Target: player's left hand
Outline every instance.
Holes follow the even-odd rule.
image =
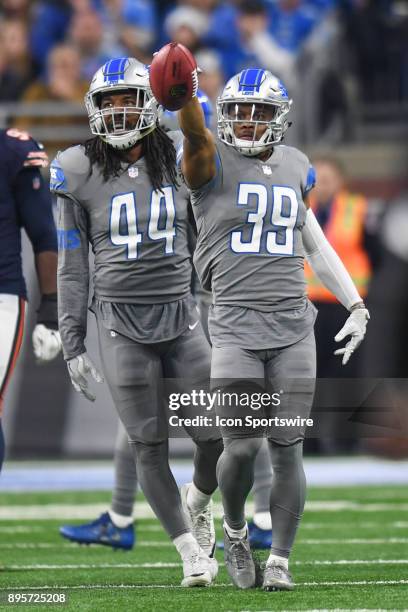
[[[45,363],[55,358],[60,352],[62,345],[59,332],[56,330],[50,329],[42,324],[37,324],[34,329],[32,337],[33,347],[34,353],[39,363]]]
[[[365,308],[357,308],[353,310],[342,328],[335,337],[335,342],[340,342],[347,336],[351,335],[351,338],[343,348],[339,349],[334,352],[335,355],[343,355],[342,365],[346,365],[354,351],[358,348],[365,336],[367,323],[370,318],[369,311]]]

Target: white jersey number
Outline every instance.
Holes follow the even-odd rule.
[[[231,232],[231,249],[237,253],[259,253],[266,248],[266,252],[273,255],[293,255],[294,249],[294,240],[293,236],[298,212],[298,203],[295,190],[286,186],[272,186],[272,206],[271,223],[278,229],[266,232],[266,239],[265,246],[262,245],[262,238],[264,221],[267,211],[268,192],[266,186],[261,184],[249,184],[243,183],[239,185],[237,206],[248,206],[249,197],[253,195],[257,197],[257,211],[249,212],[247,218],[247,223],[252,225],[251,240],[243,241],[242,230]],[[277,231],[284,230],[284,239],[278,242]],[[288,211],[283,211],[283,204],[286,197],[289,203]]]
[[[127,245],[127,259],[138,259],[138,244],[142,242],[143,234],[138,232],[136,199],[134,191],[123,194],[119,194],[113,197],[111,205],[110,220],[110,237],[113,244],[119,246]],[[163,192],[152,191],[150,205],[150,215],[147,235],[152,240],[165,240],[165,255],[174,254],[174,238],[177,230],[174,225],[175,217],[175,209],[172,186],[163,187]]]
[[[231,247],[234,252],[239,253],[259,253],[260,251],[263,225],[265,216],[267,211],[267,202],[268,196],[267,189],[264,185],[258,184],[240,184],[239,187],[237,206],[243,206],[248,205],[249,196],[253,195],[257,196],[257,208],[256,212],[249,212],[247,218],[247,223],[253,223],[251,239],[247,242],[243,242],[242,237],[242,231],[233,231],[231,234]]]
[[[153,240],[165,240],[165,255],[173,253],[174,238],[176,231],[174,224],[175,216],[175,208],[173,196],[173,190],[171,186],[163,187],[163,193],[153,190],[151,198],[150,219],[148,229],[148,235]],[[160,223],[162,207],[164,203],[165,215],[165,224],[163,228],[159,227]]]

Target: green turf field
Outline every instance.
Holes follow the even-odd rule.
[[[408,609],[408,490],[403,487],[356,487],[352,488],[310,489],[308,496],[308,504],[291,559],[291,567],[297,586],[293,593],[265,593],[258,589],[240,591],[231,586],[222,563],[222,551],[217,552],[221,570],[214,586],[206,589],[186,589],[178,587],[182,576],[177,554],[155,520],[145,519],[137,521],[138,544],[132,552],[115,551],[101,546],[81,547],[63,540],[58,533],[58,526],[67,520],[49,519],[20,519],[21,513],[37,516],[43,505],[46,516],[57,516],[59,511],[66,517],[70,507],[76,511],[94,504],[98,514],[103,502],[109,503],[109,493],[59,493],[1,494],[0,509],[10,510],[9,518],[0,521],[0,595],[3,599],[0,609],[43,610],[58,609],[88,611],[157,610],[161,612],[173,611],[304,610],[341,609]],[[27,592],[29,588],[65,593],[69,600],[68,605],[8,605],[3,602],[7,590]]]

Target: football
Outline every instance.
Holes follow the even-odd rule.
[[[190,51],[183,45],[173,42],[166,45],[155,55],[150,66],[150,85],[156,100],[167,109],[172,111],[179,110],[192,98],[196,84],[193,74],[197,66],[194,58]]]

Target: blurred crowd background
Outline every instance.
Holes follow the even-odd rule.
[[[194,51],[204,72],[201,87],[214,102],[226,79],[249,65],[261,65],[275,73],[283,80],[295,102],[292,138],[303,143],[338,142],[390,136],[390,132],[400,137],[408,96],[408,4],[403,0],[182,0],[177,2],[162,0],[2,0],[0,11],[0,102],[81,102],[91,77],[98,67],[111,57],[132,55],[149,64],[153,52],[170,40],[181,42]],[[53,115],[38,112],[35,124],[48,128],[61,123],[61,110]],[[13,120],[13,106],[8,117],[5,108],[3,121]],[[19,118],[20,125],[30,125],[30,117]]]
[[[341,369],[330,357],[334,349],[333,337],[345,316],[319,289],[311,297],[320,304],[317,334],[320,359],[318,376],[337,377],[405,378],[407,370],[408,321],[408,197],[407,155],[408,117],[408,2],[401,0],[99,0],[1,0],[0,5],[0,126],[26,129],[43,144],[51,157],[59,149],[81,141],[90,135],[82,100],[93,74],[108,58],[129,55],[149,64],[153,53],[171,39],[183,43],[194,52],[201,70],[200,87],[215,108],[216,99],[227,78],[251,65],[267,68],[281,78],[293,99],[292,125],[285,142],[299,146],[316,162],[318,185],[314,205],[321,223],[345,258],[349,251],[355,279],[368,303],[372,317],[367,337],[349,368]],[[103,455],[111,452],[115,417],[106,392],[99,398],[98,419],[71,390],[62,362],[51,365],[47,371],[35,365],[28,344],[31,320],[27,321],[26,344],[7,402],[6,414],[10,456]],[[408,444],[377,440],[371,440],[367,445],[387,454],[406,453]],[[322,452],[359,450],[357,445],[332,443],[309,448]],[[399,411],[406,415],[406,394],[398,394]],[[26,256],[26,274],[33,277],[32,265]],[[31,300],[35,304],[35,286],[31,280]],[[217,128],[214,111],[211,127]]]

